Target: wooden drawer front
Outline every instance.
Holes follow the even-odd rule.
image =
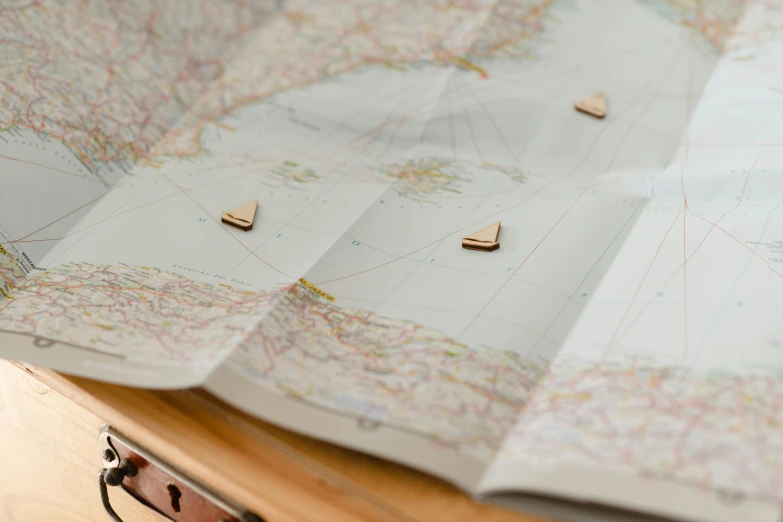
[[[542,520],[475,502],[445,482],[392,463],[292,433],[246,415],[200,391],[152,391],[128,388],[57,374],[49,371],[0,360],[0,522],[109,522],[99,499],[98,474],[101,464],[98,438],[101,426],[107,422],[141,446],[146,447],[178,469],[232,499],[271,522],[430,522],[438,519],[453,522],[538,522]],[[125,522],[165,522],[165,518],[147,509],[118,488],[109,488],[112,504]]]
[[[21,369],[5,361],[0,361],[0,468],[0,522],[105,522],[110,521],[101,504],[98,491],[98,472],[101,466],[97,437],[103,421],[79,405],[64,397]],[[111,488],[110,495],[116,510],[127,522],[162,522],[166,520],[133,500],[124,492]]]

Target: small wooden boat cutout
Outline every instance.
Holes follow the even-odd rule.
[[[472,234],[463,238],[462,239],[462,247],[467,249],[483,251],[493,251],[500,247],[498,240],[497,242],[501,224],[497,222]]]
[[[251,230],[253,225],[258,203],[256,199],[232,210],[221,213],[222,222],[239,228],[246,231]]]
[[[574,102],[574,106],[577,110],[598,118],[605,118],[607,110],[606,97],[603,92],[598,92],[587,98]]]

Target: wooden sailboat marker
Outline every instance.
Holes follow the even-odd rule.
[[[222,222],[239,228],[246,231],[251,230],[253,225],[258,203],[256,199],[232,210],[221,213]]]
[[[598,118],[604,118],[606,115],[606,95],[602,92],[598,92],[587,98],[574,102],[574,106],[577,110]]]
[[[463,238],[462,239],[462,247],[470,250],[489,251],[496,250],[500,246],[498,241],[497,241],[500,229],[500,222],[495,223],[472,234]]]

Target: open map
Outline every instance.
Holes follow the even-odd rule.
[[[624,506],[694,520],[775,520],[783,494],[783,465],[774,457],[783,443],[783,350],[779,314],[783,271],[781,99],[783,88],[783,6],[779,0],[701,2],[685,0],[364,1],[284,1],[58,2],[5,2],[0,19],[0,355],[107,381],[154,388],[201,386],[240,408],[284,426],[423,468],[476,493],[516,489],[610,503],[609,494],[582,486],[551,486],[530,470],[598,469],[698,495],[705,506],[734,502],[724,515],[697,514],[684,501],[662,508],[639,487]],[[460,239],[500,220],[499,250],[481,253],[461,248]],[[255,199],[259,204],[252,231],[222,224],[221,213]],[[609,104],[606,119],[574,111],[574,101],[604,91]]]

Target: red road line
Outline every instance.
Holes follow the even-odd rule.
[[[514,158],[515,162],[519,164],[519,159],[510,147],[496,121],[474,90],[469,85],[465,85],[468,92],[476,101],[492,125],[510,156]]]
[[[510,275],[473,318],[464,328],[456,338],[457,340],[464,335],[478,318],[481,316],[486,309],[491,303],[500,293],[527,261],[536,251],[552,232],[573,208],[576,204],[587,191],[589,189],[584,189],[568,208],[547,232],[534,248],[529,253],[515,270]]]
[[[619,332],[623,325],[632,305],[636,302],[636,299],[654,264],[656,259],[664,244],[680,215],[686,211],[683,208],[677,215],[670,225],[667,231],[659,244],[657,249],[635,291],[613,334],[602,355],[602,360],[611,351],[615,342],[619,342],[619,339],[616,339]]]
[[[295,278],[281,271],[259,256],[228,230],[224,227],[221,224],[216,218],[199,203],[185,190],[175,183],[169,178],[163,174],[160,175],[170,183],[173,185],[184,195],[189,199],[210,217],[219,227],[241,245],[256,258],[277,272],[286,277],[293,279]]]
[[[461,91],[461,87],[455,83],[455,93],[462,109],[461,114],[467,125],[475,151],[482,161],[487,162],[480,150],[480,147],[477,140],[469,113],[466,108]]]
[[[70,212],[66,214],[46,225],[40,228],[17,240],[13,240],[5,243],[0,242],[0,244],[9,244],[19,242],[56,223],[92,204],[99,200],[103,198],[107,194],[104,194],[91,200]]]
[[[742,196],[740,196],[739,202],[729,211],[714,222],[710,221],[697,213],[693,213],[694,216],[712,225],[695,249],[685,261],[690,261],[699,250],[713,229],[717,228],[733,239],[769,266],[773,273],[783,277],[783,273],[777,272],[771,264],[763,257],[719,225],[720,222],[724,217],[738,208],[742,202]],[[633,326],[647,310],[654,300],[650,299],[634,318],[622,334],[615,340],[618,344],[622,338],[627,335]],[[674,278],[684,266],[684,264],[675,270],[672,274],[653,294],[656,294],[663,290]],[[748,172],[742,194],[744,195],[745,191],[752,168],[758,160],[755,160]],[[680,212],[686,212],[690,211],[690,206],[684,208]],[[646,277],[652,267],[651,263],[645,276]],[[629,307],[634,303],[632,302]]]
[[[87,181],[98,183],[101,183],[101,180],[95,179],[61,169],[45,165],[0,154],[0,158],[27,164],[62,173]]]

